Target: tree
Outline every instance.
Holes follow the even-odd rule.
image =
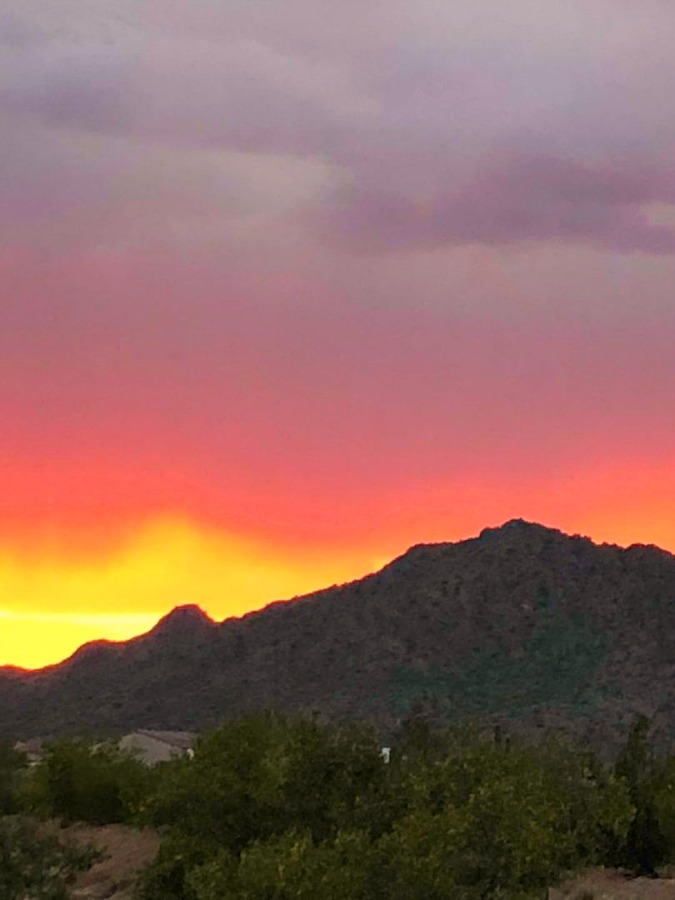
[[[650,722],[645,716],[638,715],[633,722],[627,740],[616,761],[614,773],[626,783],[635,812],[625,840],[618,843],[614,850],[614,862],[635,870],[641,874],[652,875],[656,874],[657,867],[666,861],[669,854],[669,842],[662,829],[659,814],[658,794],[663,785],[663,763],[658,763],[649,742]]]
[[[69,822],[80,821],[101,824],[129,821],[134,818],[152,774],[131,754],[122,751],[112,744],[92,744],[83,740],[65,740],[48,745],[41,763],[32,771],[28,792],[33,810],[43,815],[57,817]]]
[[[512,744],[509,750],[469,728],[438,735],[415,728],[403,733],[406,743],[396,750],[389,765],[384,764],[376,734],[366,726],[329,727],[311,719],[288,720],[277,716],[253,716],[232,722],[197,743],[194,760],[169,762],[162,770],[149,810],[151,820],[166,830],[159,856],[144,876],[139,895],[146,900],[301,900],[320,896],[332,900],[483,900],[540,898],[544,889],[571,870],[600,860],[608,845],[623,842],[634,812],[626,782],[586,751],[553,740],[540,745]]]
[[[27,759],[25,754],[15,750],[8,742],[0,743],[0,815],[12,814],[20,811],[21,805],[21,799],[20,795],[22,778],[27,765]]]

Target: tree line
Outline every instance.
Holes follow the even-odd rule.
[[[137,900],[297,900],[319,896],[332,900],[541,900],[549,886],[589,865],[619,866],[654,875],[662,865],[675,861],[675,756],[657,755],[650,745],[648,720],[638,718],[615,762],[606,764],[588,748],[554,737],[536,743],[505,741],[468,726],[437,731],[422,718],[406,720],[386,762],[376,729],[364,724],[330,725],[312,717],[292,718],[263,713],[233,721],[198,739],[193,759],[180,758],[149,768],[112,744],[75,740],[52,743],[39,765],[28,769],[20,755],[5,747],[0,753],[0,897],[51,900],[65,895],[25,886],[37,874],[27,871],[24,885],[15,871],[11,893],[6,859],[21,859],[13,850],[30,845],[32,822],[42,819],[155,826],[162,836],[159,854],[138,880]],[[92,859],[76,858],[71,848],[62,852],[62,883]],[[59,871],[53,843],[40,851],[50,872]],[[39,868],[40,853],[32,853],[31,866]]]

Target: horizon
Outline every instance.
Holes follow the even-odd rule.
[[[349,585],[380,571],[396,560],[405,556],[417,547],[461,544],[480,539],[486,531],[502,531],[510,526],[519,525],[537,528],[558,533],[566,537],[590,540],[596,547],[613,546],[623,550],[628,550],[634,547],[653,547],[664,552],[673,552],[656,544],[643,542],[621,543],[610,541],[599,541],[586,534],[566,532],[554,526],[517,517],[505,520],[499,525],[485,526],[478,533],[452,541],[436,541],[410,544],[404,551],[384,561],[380,561],[377,567],[341,582],[335,582],[313,588],[309,591],[282,598],[278,597],[264,601],[258,605],[218,618],[198,603],[188,602],[177,605],[163,612],[157,617],[151,617],[142,630],[116,637],[94,636],[77,645],[66,656],[53,659],[35,666],[25,666],[0,662],[0,669],[17,669],[24,672],[34,672],[69,661],[75,655],[88,646],[100,644],[118,644],[150,634],[165,620],[185,609],[196,610],[214,625],[220,625],[229,620],[238,620],[252,613],[262,612],[270,606],[279,603],[289,603],[306,598],[327,589]],[[0,621],[4,617],[0,614]]]
[[[675,99],[670,91],[675,7],[656,0],[583,0],[449,2],[331,4],[296,0],[226,4],[121,0],[25,0],[0,15],[0,277],[0,663],[38,667],[64,658],[92,638],[124,639],[141,632],[179,603],[194,602],[219,619],[363,575],[416,542],[455,541],[515,515],[613,544],[650,543],[675,552],[675,427],[673,423],[675,319]]]

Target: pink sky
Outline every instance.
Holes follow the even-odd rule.
[[[73,612],[62,561],[110,551],[169,517],[196,531],[263,543],[265,560],[291,554],[298,590],[354,575],[418,540],[454,539],[519,514],[603,539],[660,541],[675,550],[675,363],[675,103],[674,6],[664,0],[381,2],[158,0],[23,0],[0,17],[0,589],[4,556],[24,560],[0,604],[1,610]],[[214,600],[145,593],[139,585],[120,605],[154,615],[179,599]],[[249,604],[276,598],[267,578]],[[225,585],[217,614],[226,614],[235,587]],[[48,596],[48,572],[59,581],[58,603]],[[91,575],[91,609],[97,611],[95,570]]]

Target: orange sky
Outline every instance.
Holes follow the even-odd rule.
[[[83,642],[97,638],[124,639],[147,630],[172,606],[196,602],[218,619],[241,614],[270,600],[289,597],[366,570],[373,561],[346,557],[338,560],[316,555],[304,559],[214,531],[191,522],[167,519],[148,522],[117,545],[92,555],[72,553],[65,556],[46,547],[44,551],[6,553],[0,557],[0,594],[4,599],[4,609],[0,610],[0,661],[32,668],[62,659]]]
[[[654,542],[675,551],[675,126],[675,4],[662,2],[478,0],[467,3],[302,0],[196,3],[191,0],[20,0],[0,20],[0,662],[34,667],[61,659],[89,638],[123,638],[146,629],[177,603],[198,603],[219,620],[285,597],[363,575],[416,542],[462,539],[517,516],[617,543]]]
[[[640,474],[634,465],[629,469],[583,475],[557,484],[531,484],[529,498],[521,489],[504,489],[495,484],[448,486],[425,496],[401,493],[397,510],[386,500],[373,504],[371,521],[356,515],[342,535],[335,533],[335,545],[302,539],[294,545],[274,534],[241,537],[193,519],[170,516],[150,518],[140,526],[109,528],[94,541],[90,527],[85,534],[81,526],[34,529],[6,544],[0,559],[0,662],[33,668],[61,660],[86,641],[104,637],[117,641],[148,630],[169,608],[184,603],[198,603],[217,620],[240,614],[268,603],[354,578],[375,570],[418,540],[454,540],[475,535],[485,525],[498,524],[515,514],[619,544],[648,541],[675,550],[675,526],[671,512],[675,498],[675,477],[666,469]]]

